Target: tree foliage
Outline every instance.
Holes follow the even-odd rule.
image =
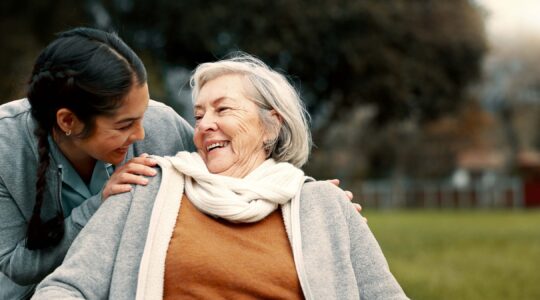
[[[317,112],[324,108],[331,121],[345,114],[358,105],[373,105],[377,111],[374,121],[378,124],[386,124],[394,120],[411,118],[420,122],[432,120],[456,110],[462,104],[464,92],[468,84],[479,76],[481,58],[485,50],[484,26],[481,11],[469,0],[442,1],[432,0],[413,0],[384,1],[376,0],[352,1],[320,0],[315,1],[299,0],[264,1],[260,0],[200,1],[191,0],[177,1],[158,0],[154,1],[137,0],[133,1],[111,1],[107,6],[115,21],[113,27],[123,29],[137,47],[149,50],[166,62],[192,67],[199,63],[221,57],[233,50],[242,50],[260,57],[265,61],[291,75],[302,90],[312,112]]]
[[[408,158],[403,149],[415,154],[416,146],[432,139],[422,137],[422,128],[433,121],[459,113],[466,100],[467,87],[479,77],[482,57],[486,49],[482,11],[470,0],[439,1],[435,0],[311,0],[231,0],[227,1],[165,0],[91,0],[70,2],[65,0],[31,0],[24,2],[5,0],[1,5],[3,34],[0,61],[5,74],[0,82],[0,88],[6,101],[24,95],[24,82],[41,47],[52,40],[54,33],[74,26],[87,25],[115,31],[140,54],[147,66],[152,96],[169,103],[164,87],[167,70],[179,66],[190,69],[200,63],[220,58],[232,51],[241,50],[257,56],[273,67],[287,73],[300,90],[313,116],[316,143],[325,147],[346,148],[330,154],[316,150],[311,165],[319,160],[347,158],[342,165],[368,164],[368,172],[350,168],[348,173],[377,174],[384,177]],[[338,135],[349,142],[336,146],[325,141],[336,141]],[[336,133],[341,127],[348,131]]]
[[[74,26],[91,25],[91,19],[84,2],[63,0],[30,0],[26,1],[2,0],[0,4],[0,27],[2,31],[0,38],[0,65],[3,74],[0,81],[1,103],[24,96],[27,82],[33,63],[43,47],[53,39],[55,33]]]
[[[375,123],[384,124],[397,119],[411,118],[420,121],[431,120],[452,112],[461,105],[465,87],[479,76],[481,58],[485,50],[484,32],[481,11],[469,0],[440,1],[434,0],[402,0],[390,1],[370,0],[356,1],[334,0],[281,0],[275,1],[253,0],[207,1],[185,0],[180,1],[162,0],[89,0],[82,2],[56,1],[18,1],[8,0],[2,2],[2,25],[7,36],[3,37],[2,65],[11,65],[10,70],[16,69],[18,51],[32,58],[38,50],[27,51],[40,47],[52,39],[52,34],[73,26],[92,25],[115,30],[137,50],[147,54],[162,65],[180,65],[190,69],[199,63],[222,57],[231,51],[242,50],[258,56],[271,65],[288,73],[301,89],[312,113],[325,110],[329,122],[347,114],[354,107],[367,104],[376,107]],[[96,5],[105,7],[108,21],[100,23]],[[25,72],[31,60],[26,56]]]

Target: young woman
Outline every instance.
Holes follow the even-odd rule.
[[[18,100],[0,106],[0,215],[0,299],[25,299],[31,295],[36,284],[60,264],[73,240],[92,215],[109,196],[130,190],[132,184],[146,184],[149,176],[155,175],[154,162],[144,154],[172,155],[182,150],[192,150],[192,128],[168,106],[149,100],[145,67],[137,55],[116,35],[89,28],[78,28],[60,34],[38,57],[29,81],[27,99]]]

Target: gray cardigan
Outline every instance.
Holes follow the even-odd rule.
[[[55,269],[62,261],[73,240],[101,204],[100,194],[93,196],[72,211],[71,215],[65,220],[65,234],[58,246],[43,250],[30,251],[24,247],[27,224],[32,212],[35,196],[35,176],[38,162],[37,141],[33,133],[36,125],[31,115],[29,102],[24,98],[0,106],[0,178],[0,299],[24,299],[32,292],[36,284]],[[145,139],[132,145],[129,150],[126,160],[144,153],[160,155],[172,155],[181,150],[193,150],[192,138],[193,131],[189,124],[169,107],[159,102],[151,101],[144,116]],[[57,164],[52,160],[48,173],[47,186],[42,209],[42,219],[47,220],[53,217],[56,209],[55,200],[57,181],[56,172]]]
[[[303,271],[308,281],[302,287],[305,295],[315,299],[407,299],[401,288],[392,275],[377,242],[365,222],[338,188],[326,182],[311,182],[304,184],[299,201],[299,225],[301,236],[300,255],[294,257],[295,261],[301,256]],[[142,279],[138,276],[145,245],[148,245],[148,229],[162,175],[160,170],[157,176],[152,178],[147,186],[136,186],[131,192],[114,196],[106,201],[76,239],[69,251],[62,265],[40,283],[33,299],[136,299],[137,284]],[[179,201],[180,197],[172,196]]]

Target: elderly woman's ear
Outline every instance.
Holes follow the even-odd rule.
[[[269,110],[264,110],[264,117],[266,125],[266,131],[264,135],[263,140],[266,146],[270,146],[270,148],[274,148],[273,147],[277,141],[279,134],[283,121],[281,117],[276,110],[273,109]],[[268,149],[266,150],[270,151],[273,149]]]

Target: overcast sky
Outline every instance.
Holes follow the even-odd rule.
[[[510,37],[517,34],[521,35],[522,34],[540,36],[540,0],[477,0],[481,5],[485,7],[488,11],[487,27],[488,33],[491,37]]]

